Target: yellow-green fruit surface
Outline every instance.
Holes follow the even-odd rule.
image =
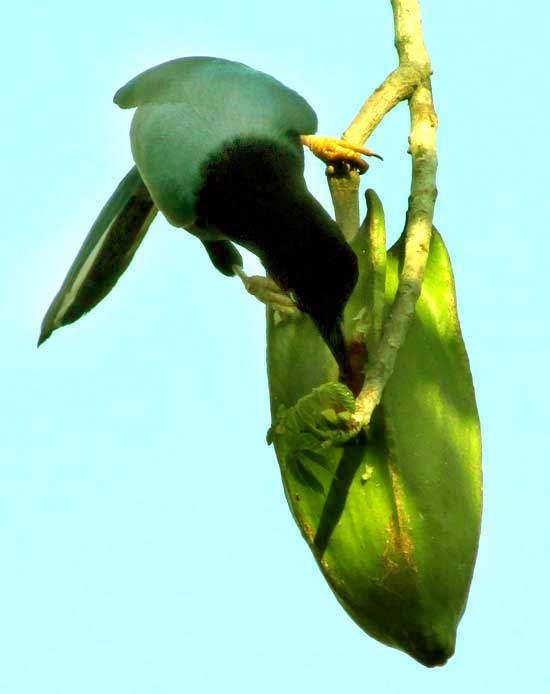
[[[308,318],[281,322],[268,310],[268,369],[273,425],[271,432],[290,509],[332,590],[349,615],[370,635],[384,643],[405,651],[426,666],[441,665],[454,653],[457,626],[465,607],[477,550],[481,511],[481,449],[479,423],[468,360],[458,322],[453,278],[449,258],[440,236],[434,229],[423,287],[413,321],[368,433],[345,442],[325,441],[311,453],[277,421],[315,388],[338,378],[333,359]],[[364,273],[371,272],[365,239],[357,238],[353,244],[358,255],[361,277],[346,314],[346,334],[353,334],[357,320],[357,309],[371,304],[360,295],[369,283]],[[405,240],[401,239],[387,254],[386,277],[386,312],[394,298]],[[299,441],[314,441],[316,435],[306,425]],[[320,416],[330,420],[335,414],[324,409]]]

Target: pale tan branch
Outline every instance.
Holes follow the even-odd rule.
[[[391,0],[394,21],[395,46],[398,53],[400,66],[409,63],[413,63],[429,65],[429,58],[424,44],[422,32],[420,8],[418,0]]]
[[[414,66],[403,66],[393,71],[366,101],[341,138],[357,145],[362,145],[381,121],[385,114],[401,101],[409,98],[422,79],[422,72]],[[335,213],[336,220],[347,240],[351,240],[357,232],[359,227],[359,176],[356,171],[340,172],[342,171],[327,172],[327,176]]]
[[[395,44],[398,52],[400,67],[393,75],[410,66],[420,77],[409,97],[411,124],[409,139],[409,149],[412,159],[411,191],[407,216],[404,262],[394,303],[383,328],[382,338],[377,350],[365,373],[365,384],[357,399],[355,420],[358,425],[365,426],[369,424],[373,411],[380,401],[386,384],[392,374],[397,354],[404,341],[414,314],[416,302],[420,294],[428,256],[436,192],[436,176],[437,162],[435,140],[437,121],[432,99],[430,79],[431,69],[428,56],[423,41],[418,0],[392,0],[395,31]],[[373,129],[380,120],[378,113],[369,114],[366,101],[360,121],[361,133],[368,132],[368,126],[373,123]]]
[[[365,102],[356,116],[343,134],[342,138],[356,145],[362,145],[389,111],[401,101],[409,98],[422,79],[423,73],[417,66],[407,65],[394,70]],[[357,171],[344,172],[328,168],[327,177],[337,221],[345,237],[349,241],[355,236],[359,227],[359,177]]]
[[[419,84],[423,76],[417,66],[411,65],[398,66],[367,99],[358,113],[343,134],[342,138],[356,144],[363,144],[388,112],[396,105],[402,101],[408,99]]]

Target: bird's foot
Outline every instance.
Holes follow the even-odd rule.
[[[299,314],[299,310],[291,297],[283,291],[280,288],[271,278],[259,276],[250,276],[246,275],[240,266],[233,266],[236,275],[240,278],[248,292],[257,299],[263,303],[269,306],[279,314],[280,318],[287,317],[293,317]]]
[[[330,169],[335,164],[345,164],[358,170],[360,174],[365,173],[368,168],[368,164],[360,155],[373,156],[381,159],[383,158],[367,149],[354,145],[347,141],[341,139],[311,135],[300,135],[301,143],[306,146],[311,150],[313,154],[326,163],[329,168],[329,173],[331,173]]]

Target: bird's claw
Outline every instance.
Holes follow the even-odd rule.
[[[330,167],[335,164],[345,164],[358,170],[360,174],[365,173],[369,167],[367,163],[361,155],[368,156],[372,156],[382,159],[382,157],[365,148],[359,147],[347,141],[341,139],[311,135],[301,135],[301,142],[311,150],[313,154],[323,161]]]
[[[276,311],[282,317],[290,317],[295,315],[299,312],[296,304],[290,296],[281,290],[277,284],[269,277],[255,276],[250,276],[246,275],[240,266],[234,266],[233,269],[235,273],[241,280],[247,292],[263,303],[269,306]]]

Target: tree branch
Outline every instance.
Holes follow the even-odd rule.
[[[342,139],[346,139],[359,146],[363,144],[388,112],[397,104],[403,100],[408,99],[421,80],[421,74],[416,66],[405,65],[394,70],[365,102],[356,116],[343,134]],[[359,174],[353,170],[335,170],[330,166],[327,170],[327,178],[335,213],[335,218],[345,237],[349,242],[355,235],[359,227],[359,203],[358,199],[359,185]]]
[[[399,66],[367,100],[344,134],[344,138],[361,146],[386,113],[402,100],[408,99],[411,122],[409,149],[412,159],[412,176],[406,227],[405,255],[397,292],[393,306],[383,328],[381,341],[366,370],[364,386],[357,398],[355,421],[357,425],[367,426],[375,408],[380,401],[386,384],[392,374],[397,354],[405,339],[421,289],[429,250],[436,193],[436,177],[437,161],[435,143],[437,120],[434,108],[430,84],[431,67],[423,40],[418,0],[391,0],[394,17],[395,43],[399,59]]]
[[[409,98],[422,79],[422,74],[416,65],[403,65],[394,70],[374,92],[370,95],[344,133],[342,138],[348,140],[354,144],[362,145],[368,138],[387,113],[400,102]]]

